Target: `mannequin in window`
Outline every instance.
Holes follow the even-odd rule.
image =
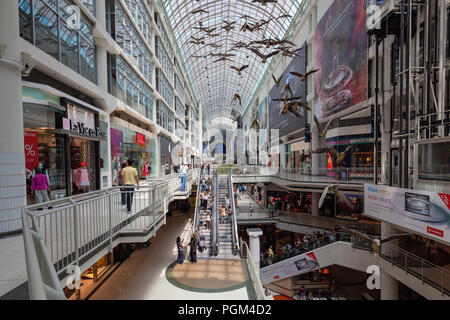
[[[83,190],[84,193],[89,186],[89,176],[87,166],[81,166],[76,170],[75,177],[75,183],[78,189],[78,191]]]
[[[46,169],[42,163],[39,163],[38,167],[37,167],[33,169],[32,177],[33,179],[38,172],[39,172],[46,175],[48,180],[49,186],[51,186],[50,179],[49,180],[48,170]]]

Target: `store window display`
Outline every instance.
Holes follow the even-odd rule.
[[[26,166],[25,170],[27,190],[27,205],[31,205],[37,203],[37,198],[33,196],[32,181],[38,170],[43,172],[47,178],[49,185],[48,200],[56,200],[67,196],[66,164],[66,149],[65,135],[59,134],[55,130],[57,122],[61,120],[65,112],[57,107],[28,103],[23,103],[24,125],[24,149]],[[48,201],[44,196],[43,202]]]
[[[71,182],[72,191],[72,195],[94,191],[98,189],[97,182],[95,147],[96,142],[88,140],[74,138],[70,138],[71,174],[72,184]]]

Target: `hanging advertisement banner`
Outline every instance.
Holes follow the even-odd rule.
[[[450,243],[450,194],[445,194],[418,190],[404,189],[377,185],[365,184],[364,203],[364,214],[368,216],[400,226],[422,234],[427,237],[433,238]]]
[[[25,159],[25,163],[27,172],[27,176],[34,171],[32,170],[39,165],[38,142],[38,132],[34,131],[24,131],[24,143]]]
[[[261,276],[261,281],[263,285],[309,272],[319,269],[320,265],[313,251],[305,254],[299,255],[294,257],[265,267],[260,270]]]
[[[305,127],[306,120],[305,115],[305,109],[302,107],[286,112],[284,99],[297,97],[299,101],[306,102],[306,83],[299,78],[291,74],[290,72],[294,72],[304,74],[306,73],[306,44],[304,44],[297,53],[297,56],[293,58],[291,62],[281,75],[274,75],[274,77],[281,76],[278,86],[275,84],[269,93],[268,102],[268,123],[269,129],[279,129],[279,137],[281,137]],[[281,99],[283,101],[276,101]]]
[[[368,72],[367,51],[366,6],[366,0],[335,0],[318,24],[315,29],[314,52],[315,68],[319,70],[314,76],[315,100],[315,114],[320,121],[326,121],[338,113],[342,114],[351,107],[359,105],[367,100],[367,76]]]

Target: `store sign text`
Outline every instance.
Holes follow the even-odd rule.
[[[106,140],[108,136],[104,133],[100,131],[100,128],[91,129],[86,126],[86,124],[79,122],[74,123],[73,121],[70,121],[70,130],[71,132],[91,137],[95,137],[102,140]]]

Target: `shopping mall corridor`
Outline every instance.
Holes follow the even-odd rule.
[[[213,260],[201,260],[196,264],[192,264],[186,261],[184,265],[173,265],[177,257],[176,238],[179,234],[186,241],[192,229],[193,213],[192,211],[187,214],[174,213],[173,217],[167,217],[167,224],[158,231],[156,237],[151,238],[151,244],[148,248],[138,249],[106,280],[89,299],[96,300],[164,300],[168,299],[175,300],[248,300],[247,281],[245,270],[239,261],[232,262]],[[227,288],[218,290],[217,285]]]

